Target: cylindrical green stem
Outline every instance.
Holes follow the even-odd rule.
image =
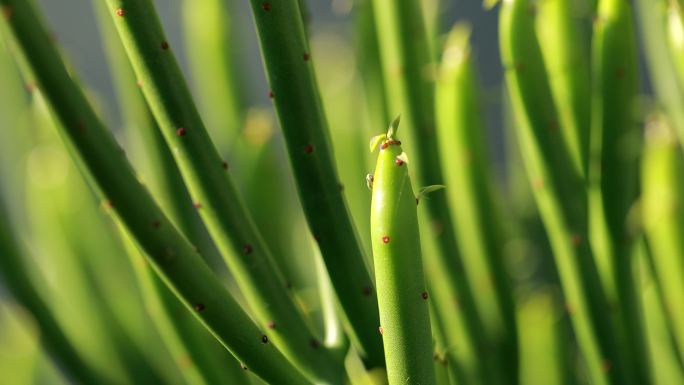
[[[371,234],[381,326],[389,384],[394,385],[416,384],[435,385],[435,377],[432,359],[432,339],[428,303],[429,299],[424,280],[415,196],[408,173],[408,163],[399,141],[391,134],[381,143],[372,187],[373,193],[371,208]],[[389,129],[396,132],[396,123]]]
[[[369,366],[383,366],[381,338],[376,332],[379,321],[372,280],[364,264],[363,253],[342,195],[341,187],[335,167],[326,121],[317,88],[311,61],[311,55],[297,0],[287,0],[275,2],[250,0],[268,80],[279,121],[286,141],[291,166],[294,172],[300,198],[310,229],[317,241],[341,306],[349,323],[348,331],[352,340],[363,353]]]
[[[641,147],[641,128],[637,123],[635,114],[637,85],[637,66],[636,45],[631,4],[628,0],[599,0],[598,13],[594,28],[593,53],[592,148],[592,165],[590,173],[592,188],[600,188],[600,207],[591,207],[602,211],[605,219],[608,257],[612,287],[617,308],[615,320],[618,326],[626,365],[636,383],[645,385],[651,383],[644,337],[642,330],[642,317],[638,278],[635,270],[634,247],[635,235],[633,230],[629,228],[628,215],[637,198],[639,189],[639,158]]]
[[[402,114],[406,132],[411,140],[407,149],[413,154],[417,182],[422,185],[443,183],[434,119],[434,93],[430,70],[432,63],[421,8],[418,1],[373,0],[374,13],[388,107],[390,114]],[[447,279],[439,283],[449,286],[447,302],[458,298],[459,310],[456,316],[463,318],[467,336],[472,337],[469,343],[481,345],[472,349],[486,352],[488,343],[476,329],[483,327],[479,316],[474,293],[467,276],[464,262],[457,245],[455,232],[445,194],[439,192],[420,204],[426,206],[426,213],[433,225],[427,231],[432,237],[437,247],[432,263]],[[482,369],[482,376],[494,375],[498,372]],[[455,343],[458,337],[450,336],[452,330],[446,329],[445,334]],[[480,364],[488,365],[494,361],[485,362],[480,356]],[[443,311],[452,311],[449,307]],[[518,376],[513,376],[514,382]]]
[[[224,257],[260,324],[270,329],[268,335],[279,348],[295,365],[312,379],[333,383],[342,383],[344,376],[342,364],[325,349],[320,349],[313,334],[285,288],[286,282],[274,264],[269,248],[255,225],[227,171],[228,166],[222,161],[201,120],[168,42],[166,41],[152,2],[148,0],[108,0],[110,11],[149,105],[168,144],[171,148],[185,181],[216,244]]]
[[[539,2],[536,20],[541,51],[543,56],[553,97],[557,107],[559,119],[558,125],[568,147],[574,165],[581,174],[586,177],[589,147],[590,105],[590,84],[588,47],[579,28],[579,22],[575,16],[577,5],[575,0],[544,0]]]
[[[481,117],[478,88],[468,41],[470,37],[469,28],[457,25],[450,34],[445,47],[437,83],[436,96],[437,131],[441,158],[446,183],[449,187],[447,193],[451,207],[459,208],[452,212],[462,253],[484,261],[484,269],[491,278],[496,318],[498,322],[496,333],[501,342],[500,351],[501,364],[506,368],[506,376],[517,376],[518,369],[517,350],[517,330],[513,297],[504,266],[502,250],[504,238],[494,198],[489,171],[491,169],[485,144],[485,129]],[[484,336],[472,336],[474,344]]]
[[[642,169],[643,207],[644,228],[648,237],[654,266],[659,285],[661,285],[665,312],[665,317],[669,318],[679,351],[684,351],[684,208],[681,201],[684,194],[684,156],[673,131],[664,118],[650,121],[647,133]]]
[[[0,4],[12,9],[9,24],[31,67],[41,88],[63,125],[63,134],[78,154],[94,180],[108,198],[107,204],[122,220],[146,252],[155,269],[184,303],[214,334],[226,347],[256,373],[267,381],[292,384],[307,384],[307,380],[287,362],[273,344],[263,343],[264,335],[227,292],[189,242],[178,232],[153,201],[148,191],[138,182],[132,169],[124,157],[114,139],[99,120],[83,94],[69,75],[45,28],[30,3],[16,0],[1,0]]]

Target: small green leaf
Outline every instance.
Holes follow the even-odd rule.
[[[385,134],[381,134],[371,138],[370,143],[370,152],[374,152],[374,151],[380,143],[381,142],[386,139],[386,135]]]
[[[446,186],[444,185],[429,185],[431,186],[426,186],[420,189],[420,190],[416,198],[418,200],[422,199],[426,195],[439,190],[446,188]]]
[[[398,115],[390,124],[386,135],[388,139],[392,139],[397,130],[400,123],[400,121],[401,115]]]

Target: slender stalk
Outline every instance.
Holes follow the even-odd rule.
[[[290,361],[312,379],[332,383],[342,383],[344,376],[342,364],[325,349],[319,349],[316,339],[286,289],[286,283],[273,261],[270,250],[255,225],[227,171],[203,124],[163,32],[152,3],[148,0],[108,0],[110,11],[131,63],[141,83],[143,93],[175,158],[187,185],[197,204],[201,205],[200,214],[217,246],[221,252],[260,324],[270,328],[269,336]]]
[[[591,108],[588,44],[585,44],[584,34],[579,30],[579,23],[575,15],[573,7],[577,7],[576,0],[544,0],[539,2],[536,20],[540,46],[544,60],[553,97],[558,110],[560,130],[568,146],[574,165],[580,174],[586,176],[589,152],[590,106]]]
[[[476,80],[469,44],[470,32],[468,27],[458,24],[450,33],[445,46],[436,89],[437,134],[439,139],[441,161],[447,186],[452,186],[447,193],[451,207],[459,207],[451,213],[458,230],[456,234],[462,254],[484,259],[485,270],[491,274],[498,325],[497,332],[501,340],[500,357],[508,376],[517,377],[518,370],[517,347],[517,331],[514,300],[503,263],[502,247],[504,239],[491,184],[490,167],[485,144],[485,131],[481,116]],[[487,336],[472,336],[473,344]]]
[[[680,352],[684,351],[684,279],[684,208],[681,204],[681,198],[684,193],[684,156],[671,128],[663,118],[649,122],[642,165],[643,213],[644,228],[648,237],[655,274],[662,289],[665,316],[670,322],[677,347]]]
[[[334,162],[327,124],[322,107],[311,62],[311,52],[309,48],[298,2],[294,0],[274,2],[251,0],[251,5],[271,94],[287,146],[291,166],[294,172],[300,198],[310,229],[317,241],[345,317],[348,321],[347,330],[356,347],[363,352],[368,366],[383,366],[382,342],[377,332],[379,321],[376,299],[371,278],[364,264],[363,254],[344,200]]]
[[[227,292],[192,246],[175,228],[160,210],[144,187],[138,182],[132,169],[122,154],[114,139],[99,120],[80,89],[76,85],[69,75],[45,28],[30,3],[16,0],[1,0],[0,4],[13,10],[8,21],[13,33],[29,63],[41,88],[63,125],[62,133],[77,152],[93,179],[108,198],[108,205],[121,219],[147,253],[150,262],[185,305],[198,317],[227,348],[257,374],[268,381],[292,384],[307,384],[307,380],[288,363],[273,344],[263,343],[264,335]]]
[[[432,338],[426,288],[423,272],[416,206],[417,197],[413,192],[408,171],[409,164],[395,135],[398,123],[396,119],[390,127],[388,135],[381,145],[372,185],[373,193],[371,208],[371,234],[381,325],[389,385],[411,384],[432,385],[436,383],[433,362]]]
[[[109,19],[108,8],[104,2],[97,2],[95,6],[106,51],[110,60],[111,69],[129,140],[141,143],[145,149],[138,164],[146,165],[142,174],[162,206],[186,237],[201,248],[203,257],[211,264],[207,257],[213,247],[198,216],[172,156],[163,139],[140,91],[135,85],[134,75],[114,28]],[[131,235],[127,234],[124,226],[120,225],[121,232],[145,302],[145,306],[167,347],[177,363],[187,384],[237,383],[246,381],[245,375],[233,358],[190,314],[144,260],[144,256],[134,244]]]
[[[238,66],[239,18],[234,16],[237,0],[184,0],[182,4],[183,28],[188,61],[197,92],[200,109],[207,122],[207,127],[212,139],[223,156],[236,151],[236,140],[243,128],[245,116],[244,96]]]
[[[605,220],[611,280],[613,284],[614,299],[617,303],[617,313],[615,317],[619,330],[626,366],[630,371],[634,381],[639,384],[650,384],[651,379],[644,336],[642,330],[642,314],[638,279],[635,274],[634,243],[636,238],[633,230],[629,228],[628,215],[637,198],[639,191],[639,157],[641,149],[641,128],[637,123],[635,114],[637,85],[637,55],[631,3],[625,0],[599,0],[597,19],[594,25],[593,55],[592,140],[592,168],[590,172],[592,188],[600,188],[600,207],[591,207],[602,211]]]
[[[547,81],[543,62],[527,0],[511,0],[503,3],[500,15],[500,37],[502,59],[506,70],[506,81],[517,123],[517,134],[523,159],[539,210],[550,240],[573,325],[593,381],[598,384],[619,384],[628,383],[626,372],[609,319],[604,316],[607,306],[607,299],[602,289],[588,240],[586,191],[582,177],[573,166],[571,158],[562,137],[555,132],[553,123],[558,121],[549,86]]]

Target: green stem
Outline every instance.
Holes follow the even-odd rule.
[[[485,129],[482,121],[474,67],[469,45],[470,30],[463,26],[456,26],[447,39],[436,88],[437,131],[441,158],[446,183],[449,188],[447,194],[451,207],[458,207],[452,213],[457,229],[457,237],[463,254],[484,260],[484,270],[489,272],[493,286],[496,318],[499,323],[496,332],[501,334],[500,358],[507,371],[507,376],[517,376],[518,371],[517,346],[517,329],[515,317],[515,304],[506,272],[501,248],[504,240],[491,184],[490,167],[485,144]],[[485,337],[476,335],[473,342]]]
[[[631,4],[628,0],[599,0],[597,20],[594,26],[593,59],[592,144],[592,167],[590,172],[592,188],[600,188],[600,206],[591,208],[602,210],[605,220],[611,280],[614,286],[613,290],[618,309],[615,318],[620,329],[622,349],[625,353],[626,364],[636,384],[651,384],[651,379],[642,327],[641,303],[638,290],[639,281],[635,275],[634,241],[635,237],[634,231],[629,228],[628,215],[638,196],[639,190],[639,157],[641,149],[641,128],[637,123],[635,114],[637,86],[637,52]]]
[[[409,139],[409,150],[414,156],[418,184],[425,185],[439,183],[443,181],[434,121],[434,92],[429,73],[432,64],[420,5],[418,1],[373,0],[373,4],[388,106],[390,113],[402,113]],[[445,284],[450,286],[449,291],[452,298],[457,297],[460,307],[458,316],[463,317],[466,330],[474,351],[484,352],[488,350],[488,342],[477,329],[482,327],[473,291],[466,274],[464,261],[459,251],[455,237],[455,232],[445,194],[438,192],[422,203],[432,224],[430,233],[438,247],[433,259],[437,269],[447,277]],[[484,355],[479,354],[482,375],[486,377],[495,375],[497,371],[483,368],[497,361],[483,360]],[[450,337],[455,342],[457,337]]]
[[[416,206],[417,197],[413,192],[408,171],[408,162],[404,157],[400,143],[390,134],[382,144],[374,175],[371,209],[371,234],[381,325],[389,385],[411,384],[432,385],[436,383],[433,362],[432,338],[428,304],[428,294],[424,280]],[[394,122],[390,131],[397,130]]]
[[[363,253],[346,206],[334,162],[327,125],[318,91],[311,61],[311,55],[297,0],[287,0],[274,2],[251,0],[252,11],[257,29],[267,76],[276,110],[285,139],[301,202],[311,231],[317,240],[334,288],[348,323],[348,331],[357,348],[365,354],[366,363],[370,366],[383,366],[382,341],[376,331],[379,323],[378,311],[372,280],[364,263]]]
[[[0,4],[13,10],[8,22],[31,67],[41,88],[63,125],[62,133],[75,149],[94,180],[108,198],[108,205],[122,220],[146,252],[155,269],[183,302],[213,333],[227,348],[257,374],[268,381],[292,384],[307,384],[307,380],[289,364],[272,344],[263,344],[263,334],[227,292],[192,246],[174,227],[157,206],[146,189],[138,182],[132,169],[121,152],[112,135],[108,132],[68,73],[44,26],[30,3],[17,0],[1,0]]]
[[[335,383],[343,383],[344,373],[342,364],[325,349],[319,349],[314,336],[288,291],[281,273],[274,264],[271,253],[230,177],[203,124],[169,45],[166,40],[152,2],[148,0],[107,0],[111,14],[132,65],[141,83],[143,93],[176,160],[187,186],[198,205],[201,216],[261,325],[270,328],[269,336],[288,359],[313,380]]]

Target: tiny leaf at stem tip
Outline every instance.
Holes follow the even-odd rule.
[[[429,185],[431,186],[426,186],[420,189],[420,190],[417,197],[418,201],[428,194],[443,189],[447,188],[446,187],[445,185]]]
[[[381,134],[375,136],[371,138],[370,143],[370,151],[372,154],[379,144],[387,138],[386,134]]]
[[[394,135],[396,132],[400,123],[401,115],[400,113],[390,124],[386,135],[389,140],[393,139]]]

